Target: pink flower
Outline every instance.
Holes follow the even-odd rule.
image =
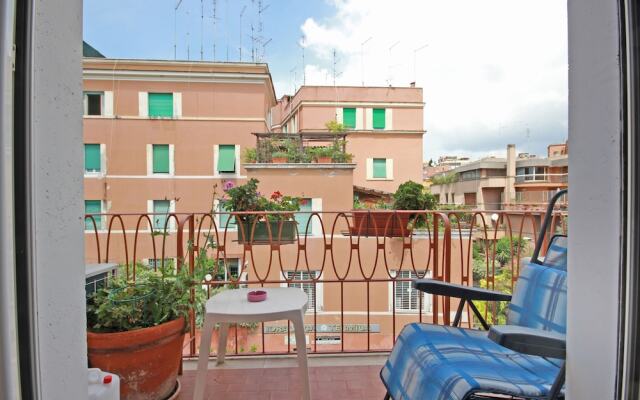
[[[233,182],[231,181],[225,181],[223,185],[223,191],[226,192],[231,189],[235,186]]]

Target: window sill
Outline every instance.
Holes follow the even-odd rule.
[[[169,173],[151,173],[153,174],[148,174],[147,177],[154,178],[172,178],[176,175]]]
[[[389,178],[367,178],[368,181],[392,181],[395,179]]]
[[[214,172],[213,178],[222,179],[245,179],[248,177],[243,175],[235,173],[220,173],[216,171],[217,172]]]
[[[105,178],[106,174],[105,174],[101,172],[86,172],[85,170],[84,177],[87,178]]]

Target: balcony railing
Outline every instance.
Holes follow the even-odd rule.
[[[202,251],[220,267],[201,283],[209,297],[218,291],[241,285],[250,287],[297,286],[309,295],[309,308],[305,320],[308,346],[313,353],[384,352],[390,350],[400,329],[407,323],[417,321],[449,325],[458,302],[444,297],[419,295],[409,286],[412,279],[426,277],[463,284],[510,290],[517,278],[520,259],[529,255],[545,212],[463,211],[328,211],[296,213],[295,219],[288,213],[174,213],[162,215],[163,229],[151,228],[160,215],[152,214],[87,214],[86,249],[87,263],[119,262],[123,274],[134,280],[138,268],[157,268],[158,263],[174,261],[177,268],[192,268]],[[236,327],[231,330],[228,354],[240,355],[292,353],[295,346],[288,322]],[[199,332],[193,314],[183,356],[196,357],[199,346]],[[566,230],[567,213],[556,211],[548,235]],[[494,305],[487,305],[483,312],[499,319],[502,311]],[[474,325],[468,309],[464,324]],[[234,225],[234,220],[251,220]]]
[[[557,174],[553,174],[547,173],[545,174],[536,174],[516,175],[515,180],[516,183],[537,183],[541,182],[556,183],[568,183],[568,173]]]

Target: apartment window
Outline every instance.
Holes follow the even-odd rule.
[[[319,305],[322,303],[322,295],[320,292],[321,283],[316,283],[315,285],[312,283],[289,283],[287,287],[293,287],[300,288],[304,291],[308,298],[308,310],[316,310],[316,299]],[[319,275],[319,271],[310,271],[312,272],[304,271],[287,271],[285,272],[287,280],[291,280],[295,281],[316,279]]]
[[[426,296],[421,292],[412,288],[412,281],[394,281],[395,289],[395,311],[419,311],[419,306],[420,297],[422,297],[422,303],[423,311],[429,311],[431,308],[431,304],[430,297]],[[412,271],[395,271],[396,277],[400,279],[417,279],[416,273]],[[426,275],[429,277],[430,273]]]
[[[164,230],[167,223],[168,216],[171,211],[171,200],[153,200],[153,230]],[[167,225],[167,230],[171,229]]]
[[[312,199],[308,198],[300,199],[300,212],[295,214],[295,219],[298,225],[298,231],[300,235],[307,234],[311,234],[313,229],[312,228],[312,223],[309,222],[311,218],[312,204]]]
[[[220,260],[221,264],[220,268],[222,273],[218,278],[222,278],[225,281],[229,280],[233,278],[234,280],[238,278],[240,273],[240,267],[239,269],[240,262],[238,258],[229,258],[225,260]],[[226,265],[222,262],[226,260]]]
[[[102,200],[85,200],[85,215],[93,215],[93,219],[95,223],[98,230],[102,229],[102,218],[104,218],[100,215],[102,212]],[[85,217],[85,230],[89,230],[93,231],[94,229],[93,220],[89,217]]]
[[[480,170],[470,170],[472,171],[468,171],[462,172],[460,176],[460,180],[476,180],[480,179]]]
[[[170,173],[170,162],[169,145],[163,144],[154,144],[152,158],[153,156],[153,173],[168,174]]]
[[[387,164],[387,160],[383,158],[374,158],[373,161],[373,178],[387,178],[387,172],[386,174]]]
[[[226,212],[224,208],[226,201],[221,200],[217,202],[216,208],[219,213],[217,216],[216,221],[219,231],[223,231],[226,230],[230,231],[234,231],[238,229],[236,220],[235,216],[232,215]]]
[[[356,125],[356,109],[354,108],[343,108],[343,124],[345,128],[351,129],[355,129]]]
[[[103,104],[104,92],[84,92],[84,115],[97,116],[103,115]]]
[[[523,181],[530,181],[545,180],[545,167],[521,167],[516,169],[516,181],[520,182]]]
[[[85,168],[85,172],[94,173],[101,172],[101,153],[100,144],[84,144]]]
[[[174,261],[172,258],[165,258],[163,264],[163,259],[155,259],[151,258],[153,259],[148,259],[148,266],[151,268],[155,268],[153,269],[159,268],[162,266],[169,268],[173,268],[175,266]]]
[[[217,167],[219,173],[236,173],[236,145],[219,145],[218,152],[218,156]]]
[[[386,127],[386,110],[383,108],[374,108],[373,111],[373,129],[385,129]]]
[[[160,117],[171,118],[174,116],[173,103],[173,93],[148,93],[148,117]]]

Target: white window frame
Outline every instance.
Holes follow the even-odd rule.
[[[214,219],[216,226],[218,229],[218,231],[224,233],[225,227],[226,226],[221,226],[220,218],[220,214],[216,213],[214,215]],[[221,203],[219,199],[214,199],[214,209],[216,212],[220,212],[224,211],[221,208]],[[237,232],[238,230],[238,225],[236,222],[235,228],[230,224],[228,228],[227,232]]]
[[[314,307],[311,306],[311,302],[309,302],[308,307],[306,313],[313,313],[314,309],[317,313],[324,311],[323,298],[324,293],[323,286],[323,275],[319,275],[321,271],[311,270],[310,272],[316,275],[318,278],[315,288],[316,292],[315,303]],[[283,274],[282,270],[280,273],[281,279],[280,287],[292,287],[286,282],[287,278],[287,273],[294,273],[294,270],[285,270]],[[299,270],[295,272],[296,274],[301,273],[305,273],[309,272],[305,269]]]
[[[215,178],[241,178],[241,155],[241,149],[239,144],[228,143],[230,145],[234,144],[235,148],[235,155],[236,171],[233,173],[219,173],[217,163],[219,155],[219,145],[226,145],[226,143],[221,143],[213,145],[213,174]]]
[[[147,212],[150,214],[154,213],[154,201],[158,201],[169,200],[170,202],[170,206],[169,213],[176,213],[175,209],[176,205],[175,199],[153,199],[151,200],[147,200]],[[169,223],[168,227],[167,232],[171,233],[176,231],[176,223],[175,218],[170,218],[168,215]],[[152,224],[148,227],[150,231],[155,231],[155,229],[152,222]],[[153,218],[151,215],[150,218],[153,222]],[[162,231],[163,228],[157,230]]]
[[[173,109],[173,113],[172,117],[154,117],[151,119],[178,119],[182,118],[182,92],[172,92]],[[148,98],[149,92],[138,92],[139,117],[144,118],[150,118],[148,112]],[[155,91],[150,93],[156,93]]]
[[[147,144],[146,148],[147,150],[147,176],[160,178],[164,178],[173,177],[175,174],[174,151],[174,144],[168,144],[169,148],[169,173],[153,173],[153,145],[164,145],[167,143],[154,143],[152,144]]]
[[[381,157],[372,157],[366,159],[366,179],[372,181],[393,181],[394,179],[393,170],[394,172],[394,164],[393,159],[389,158]],[[374,158],[384,158],[386,161],[386,178],[373,178],[373,162]]]
[[[96,172],[92,171],[87,171],[84,168],[84,177],[89,178],[96,178],[103,177],[107,175],[107,165],[106,148],[106,144],[103,143],[99,143],[100,147],[100,171]],[[84,143],[84,145],[89,144],[99,144],[97,143]]]
[[[432,313],[432,303],[433,305],[432,295],[429,295],[411,288],[411,291],[417,291],[418,296],[422,295],[422,311],[417,308],[413,309],[398,308],[398,302],[395,302],[395,313],[408,314],[417,314],[419,311],[425,313]],[[390,281],[388,284],[388,310],[392,313],[394,310],[394,293],[393,286],[400,282]],[[394,270],[390,271],[391,275],[395,278],[399,272],[405,273],[409,273],[411,279],[417,279],[417,275],[411,270],[403,270],[401,271]],[[425,278],[429,278],[432,276],[431,271],[427,271]],[[406,282],[410,284],[407,280]]]
[[[90,91],[83,91],[83,116],[89,118],[113,117],[113,91]],[[100,102],[101,102],[99,115],[88,115],[88,94],[95,94],[100,95]]]

